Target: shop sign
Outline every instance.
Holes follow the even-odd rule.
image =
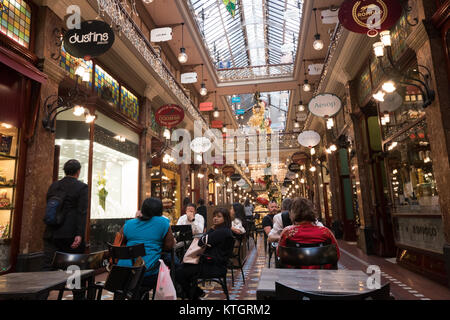
[[[237,97],[232,97],[231,102],[234,103],[240,103],[241,101],[241,97],[239,96],[235,96]]]
[[[302,146],[310,148],[314,147],[319,144],[320,140],[320,136],[317,132],[311,130],[305,131],[304,131],[298,135],[298,141]]]
[[[304,164],[309,158],[309,156],[304,152],[295,152],[291,157],[292,162],[295,163],[300,164]]]
[[[399,246],[403,245],[429,251],[433,251],[442,254],[444,245],[444,232],[441,218],[429,217],[403,217],[397,214],[394,218],[396,242]]]
[[[78,58],[83,58],[90,61],[91,57],[96,57],[101,55],[108,51],[113,45],[115,38],[114,32],[108,24],[102,21],[96,20],[88,20],[90,21],[85,21],[80,24],[80,29],[71,29],[66,32],[63,37],[64,49],[71,55]]]
[[[231,180],[234,181],[239,181],[241,179],[241,175],[236,173],[234,175],[233,173],[230,177]]]
[[[332,117],[338,113],[342,107],[342,103],[341,99],[337,96],[333,94],[326,93],[317,95],[311,99],[308,105],[308,109],[313,115],[324,118]]]
[[[226,163],[226,158],[223,156],[215,156],[213,161],[213,164],[212,165],[217,168],[218,167],[220,167]]]
[[[192,72],[190,73],[185,73],[181,74],[181,83],[183,84],[196,83],[197,81],[197,74],[196,72]]]
[[[325,10],[321,11],[321,20],[323,24],[335,24],[339,22],[338,14],[339,10],[333,10],[327,9],[329,10]]]
[[[151,42],[162,42],[172,40],[172,28],[168,27],[163,27],[165,28],[160,28],[152,29],[151,32]]]
[[[308,66],[308,71],[309,75],[321,75],[323,68],[324,64],[312,64]]]
[[[297,163],[291,163],[288,167],[288,168],[290,171],[295,173],[296,172],[300,172],[300,165]]]
[[[212,121],[211,122],[211,128],[222,128],[223,126],[223,121],[219,120],[214,120]]]
[[[222,168],[222,171],[224,175],[229,176],[233,175],[235,172],[235,170],[233,166],[226,166]]]
[[[345,0],[341,5],[339,11],[339,21],[345,28],[352,32],[366,34],[371,37],[375,37],[380,31],[389,30],[398,20],[401,16],[402,12],[402,7],[399,0]]]
[[[211,102],[202,102],[204,103],[200,103],[199,106],[200,111],[212,111],[213,109],[213,103]]]
[[[172,104],[167,104],[169,105],[164,105],[159,108],[156,112],[155,115],[155,119],[157,123],[161,126],[163,126],[169,128],[174,127],[183,121],[184,117],[184,111],[180,106]]]
[[[235,111],[236,115],[243,115],[245,113],[245,109],[238,109]]]
[[[245,180],[241,178],[236,184],[240,187],[243,187],[247,184]]]

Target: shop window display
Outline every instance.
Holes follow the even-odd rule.
[[[9,259],[10,241],[12,234],[12,225],[14,210],[14,206],[16,186],[17,165],[19,129],[9,124],[0,122],[0,272],[7,270],[9,266]]]
[[[421,212],[422,214],[433,213],[440,213],[438,197],[438,192],[433,171],[433,161],[431,154],[427,128],[425,119],[418,124],[404,133],[395,138],[387,147],[388,153],[388,163],[391,188],[394,210],[397,212]]]

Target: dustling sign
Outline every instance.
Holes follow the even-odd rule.
[[[342,103],[339,97],[333,94],[320,94],[312,98],[308,104],[308,108],[311,113],[316,116],[326,118],[331,117],[337,114],[340,110],[342,106]]]
[[[88,20],[90,21],[85,21],[80,24],[80,29],[71,29],[66,32],[63,37],[64,43],[64,49],[71,55],[78,58],[83,58],[89,61],[91,57],[96,57],[101,55],[108,51],[113,45],[115,38],[114,32],[108,24],[102,21],[96,20]]]

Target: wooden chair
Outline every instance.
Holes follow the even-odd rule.
[[[321,270],[326,265],[330,265],[331,263],[333,269],[337,269],[337,263],[338,259],[336,245],[327,245],[310,247],[317,244],[301,244],[301,247],[290,247],[278,246],[278,254],[277,258],[278,260],[277,267],[284,268],[288,266],[291,266],[299,268],[303,266],[321,266]]]
[[[114,300],[141,300],[141,284],[144,277],[145,271],[145,266],[127,267],[120,266],[114,265],[111,270],[105,283],[104,289],[109,291],[114,294]]]
[[[369,292],[353,294],[323,294],[319,293],[307,292],[291,288],[282,284],[275,282],[276,298],[278,300],[304,300],[306,297],[310,300],[391,300],[393,299],[390,293],[390,283],[385,284],[381,288],[370,291]]]

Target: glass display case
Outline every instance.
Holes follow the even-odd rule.
[[[14,212],[14,208],[16,193],[16,186],[18,154],[19,129],[9,124],[0,122],[0,272],[7,270],[10,264],[9,257],[10,245],[10,241],[12,234],[12,224]]]

